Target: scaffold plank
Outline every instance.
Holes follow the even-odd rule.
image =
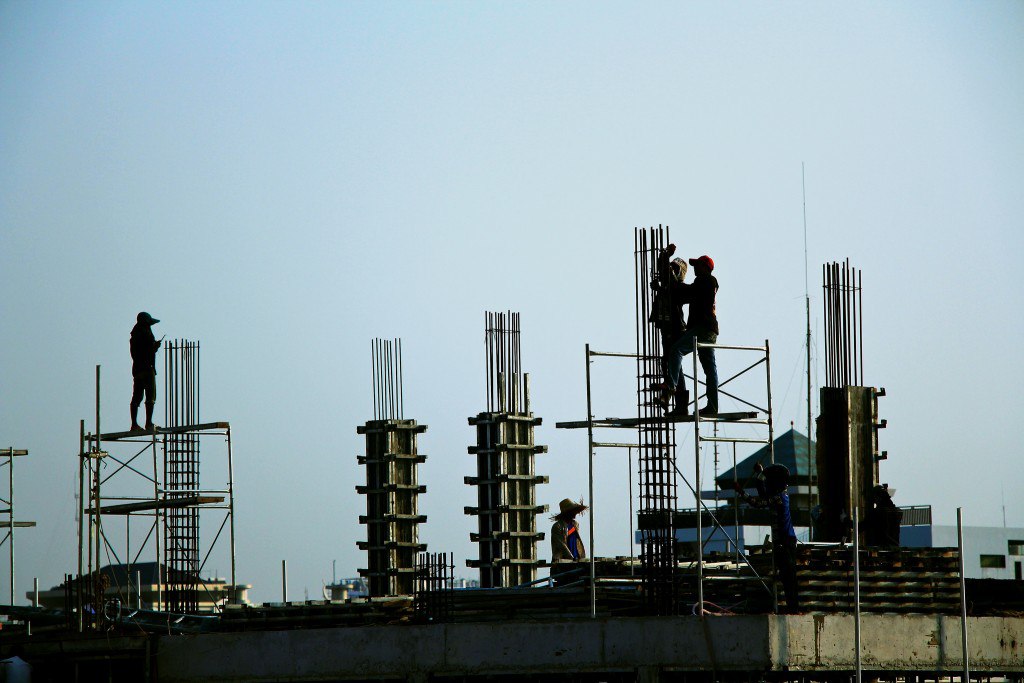
[[[668,423],[691,423],[695,421],[695,415],[671,417],[667,416],[652,418],[626,418],[610,417],[592,420],[560,422],[556,423],[556,428],[563,429],[575,429],[588,428],[589,426],[605,428],[632,428],[645,425],[658,425]],[[701,417],[699,422],[746,422],[757,418],[758,412],[723,412],[714,417]]]
[[[100,514],[130,514],[134,512],[185,508],[217,503],[221,503],[225,500],[223,496],[189,496],[185,497],[153,501],[142,501],[134,503],[119,504],[100,507]],[[88,508],[84,511],[90,515],[96,511]]]
[[[102,433],[98,436],[101,441],[112,441],[150,439],[155,436],[167,434],[185,434],[189,433],[222,430],[231,428],[228,422],[213,422],[190,425],[186,425],[164,428],[159,427],[152,431],[143,430]],[[86,440],[96,440],[96,434],[86,434]]]

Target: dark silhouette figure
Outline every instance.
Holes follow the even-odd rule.
[[[697,343],[713,344],[717,342],[719,327],[716,311],[716,295],[719,288],[718,281],[712,274],[714,263],[710,256],[689,259],[689,264],[694,267],[695,279],[691,285],[676,280],[670,283],[674,302],[689,305],[685,331],[674,340],[665,353],[665,370],[666,382],[656,400],[666,409],[670,399],[685,382],[682,367],[684,357],[694,351]],[[718,378],[714,348],[698,349],[698,357],[705,375],[707,400],[705,407],[700,409],[700,415],[714,416],[718,414]],[[674,253],[674,245],[669,245],[669,254]]]
[[[902,511],[896,506],[884,485],[878,485],[873,488],[866,519],[866,543],[871,546],[890,547],[899,547],[900,527],[902,519]]]
[[[663,352],[663,367],[668,368],[670,361],[669,352],[687,331],[682,307],[685,302],[682,288],[688,269],[686,261],[681,258],[670,259],[677,249],[673,243],[658,254],[656,279],[651,284],[655,292],[649,319],[660,332]],[[667,415],[674,416],[685,416],[689,414],[689,394],[685,382],[679,381],[674,390],[675,406]],[[661,393],[654,399],[667,408],[668,382],[654,386],[654,390]]]
[[[155,430],[153,419],[153,413],[156,397],[156,370],[155,363],[156,351],[161,347],[161,341],[156,340],[151,328],[155,324],[160,322],[148,313],[140,312],[137,317],[137,322],[131,331],[130,350],[132,359],[133,391],[131,402],[131,431],[143,431],[137,420],[139,406],[145,399],[146,413],[145,431],[151,432]]]
[[[748,496],[738,481],[734,486],[741,498],[753,507],[768,508],[772,514],[772,544],[774,564],[783,585],[787,609],[791,613],[799,612],[800,608],[796,575],[797,541],[791,518],[788,491],[789,470],[783,465],[775,463],[764,469],[758,462],[754,468],[756,487],[759,495],[755,497]]]

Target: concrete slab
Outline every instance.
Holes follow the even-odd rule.
[[[851,615],[759,615],[697,618],[693,616],[433,625],[427,626],[399,625],[161,637],[156,651],[159,681],[174,683],[212,683],[216,681],[335,680],[387,677],[413,680],[431,676],[466,676],[635,671],[649,677],[660,671],[850,671],[855,668],[854,623]],[[946,672],[961,671],[960,619],[940,616],[865,615],[862,622],[864,670]],[[973,618],[969,620],[971,671],[1024,672],[1024,618]]]

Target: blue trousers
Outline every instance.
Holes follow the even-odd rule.
[[[694,351],[695,342],[716,344],[717,334],[710,332],[687,330],[666,349],[665,356],[665,361],[667,381],[670,390],[674,391],[682,379],[682,364],[685,357]],[[718,377],[714,349],[708,348],[698,349],[698,358],[705,375],[707,388],[707,397],[709,404],[717,406],[718,398]]]

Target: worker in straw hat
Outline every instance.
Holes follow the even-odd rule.
[[[553,524],[551,530],[552,559],[551,576],[556,585],[570,582],[578,579],[580,574],[578,564],[586,560],[586,552],[575,516],[584,512],[588,507],[581,501],[575,502],[567,498],[559,502],[559,514],[552,516]]]

